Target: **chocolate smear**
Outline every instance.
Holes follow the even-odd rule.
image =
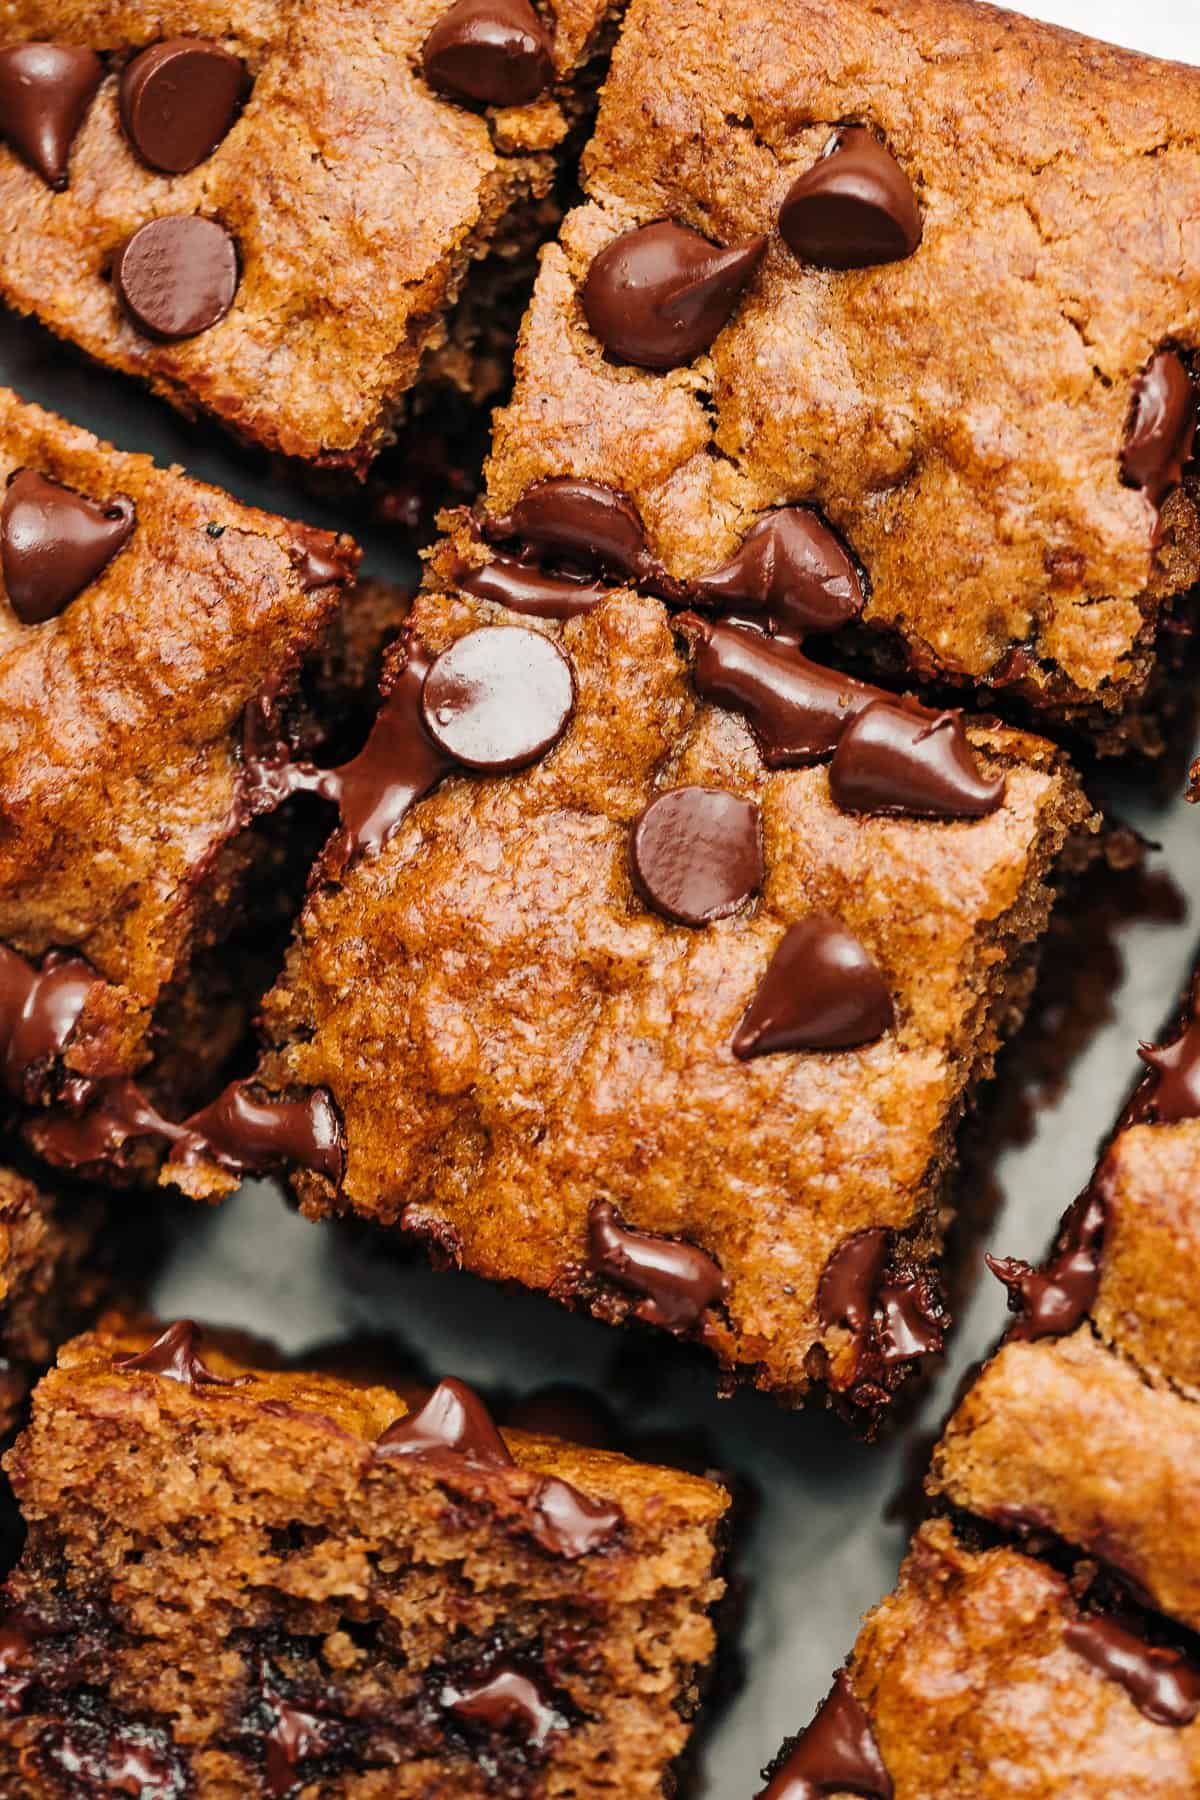
[[[799,260],[825,269],[848,270],[903,260],[913,254],[921,242],[924,224],[910,180],[889,150],[864,126],[842,126],[835,132],[816,163],[792,183],[779,213],[780,234]]]
[[[1200,1019],[1192,1019],[1179,1038],[1169,1045],[1159,1047],[1141,1043],[1138,1048],[1139,1057],[1157,1077],[1145,1098],[1139,1098],[1136,1105],[1137,1116],[1149,1117],[1163,1124],[1200,1116]]]
[[[70,150],[86,112],[103,79],[103,64],[92,50],[79,46],[29,41],[0,48],[0,136],[50,187],[60,191],[67,187]]]
[[[1074,1202],[1063,1219],[1050,1258],[1037,1270],[1021,1259],[985,1257],[990,1271],[1008,1288],[1010,1310],[1019,1315],[1007,1332],[1010,1339],[1028,1341],[1070,1334],[1085,1320],[1094,1304],[1099,1287],[1106,1208],[1100,1185],[1095,1184]]]
[[[690,786],[668,790],[651,801],[635,823],[630,837],[630,867],[635,886],[648,905],[672,922],[697,927],[726,916],[745,904],[760,888],[765,875],[760,808],[755,803],[724,790]]]
[[[1005,777],[986,778],[981,774],[959,711],[945,711],[931,718],[899,705],[877,700],[858,714],[841,735],[830,769],[830,791],[837,805],[848,811],[949,819],[977,819],[998,810],[1004,799]]]
[[[880,971],[856,937],[833,915],[818,910],[789,928],[775,950],[755,995],[734,1034],[732,1050],[740,1060],[783,1051],[828,1051],[852,1048],[872,1042],[891,1029],[895,1021],[894,1005]]]
[[[948,1319],[941,1288],[934,1272],[904,1260],[889,1261],[890,1234],[884,1228],[870,1228],[850,1236],[831,1256],[818,1285],[817,1312],[823,1327],[843,1326],[852,1333],[854,1356],[848,1372],[833,1384],[839,1392],[848,1392],[855,1406],[866,1408],[883,1402],[906,1366],[942,1351]]]
[[[767,514],[750,529],[735,556],[711,574],[697,578],[691,585],[697,600],[764,613],[772,632],[796,640],[809,633],[833,631],[859,615],[865,601],[858,572],[846,549],[814,509],[792,505]]]
[[[507,107],[529,104],[553,84],[555,74],[550,36],[527,0],[456,0],[431,30],[422,50],[422,69],[430,85],[442,93],[490,106]]]
[[[1144,492],[1149,503],[1157,508],[1182,478],[1182,471],[1193,453],[1197,416],[1197,394],[1186,367],[1177,352],[1166,350],[1157,353],[1135,383],[1132,407],[1121,456],[1123,480]]]
[[[603,601],[612,590],[603,583],[548,573],[508,556],[496,555],[491,562],[479,567],[462,566],[455,575],[456,584],[464,592],[500,605],[515,613],[562,622],[591,611]]]
[[[482,1400],[467,1385],[454,1377],[441,1381],[418,1411],[395,1420],[377,1439],[373,1450],[377,1458],[424,1457],[449,1453],[481,1466],[512,1466],[513,1459]]]
[[[691,1244],[629,1228],[610,1201],[592,1201],[588,1217],[588,1267],[593,1274],[603,1276],[642,1298],[633,1313],[639,1320],[680,1334],[698,1325],[706,1309],[722,1299],[727,1287],[720,1268],[710,1256]]]
[[[894,1786],[884,1766],[868,1715],[856,1696],[846,1671],[841,1671],[816,1716],[772,1774],[757,1800],[820,1800],[821,1796],[850,1794],[865,1800],[894,1800]]]
[[[421,688],[421,717],[429,735],[446,756],[475,771],[501,774],[521,768],[543,756],[563,733],[575,707],[574,675],[567,657],[550,638],[524,627],[496,625],[469,632],[456,640],[436,658]]]
[[[83,957],[59,951],[47,951],[39,968],[6,945],[0,944],[0,1078],[6,1091],[15,1098],[32,1104],[43,1084],[50,1063],[63,1054],[90,992],[102,979]]]
[[[197,37],[176,37],[151,46],[132,58],[122,73],[119,92],[120,115],[128,139],[143,162],[162,173],[177,174],[191,170],[207,158],[222,141],[235,120],[251,84],[245,64],[214,41]]]
[[[632,581],[663,582],[664,571],[648,549],[641,517],[627,496],[600,483],[571,477],[556,477],[535,484],[520,499],[510,513],[485,521],[481,530],[489,542],[516,541],[521,547],[522,561],[561,561],[570,569],[590,576],[601,573]]]
[[[569,1729],[569,1720],[556,1710],[529,1676],[512,1667],[501,1666],[481,1679],[461,1684],[448,1683],[440,1692],[439,1703],[461,1720],[493,1732],[513,1732],[538,1751],[544,1749],[553,1734]]]
[[[183,1319],[170,1324],[146,1350],[113,1358],[113,1368],[123,1373],[138,1372],[152,1373],[192,1388],[207,1386],[230,1387],[243,1385],[251,1379],[247,1376],[235,1378],[223,1377],[208,1369],[199,1355],[201,1333],[194,1321]]]
[[[624,1521],[624,1516],[617,1506],[591,1498],[561,1478],[548,1477],[539,1481],[530,1496],[528,1526],[529,1534],[550,1553],[572,1561],[608,1546]]]
[[[29,468],[19,468],[9,478],[0,515],[0,564],[10,605],[22,624],[38,624],[55,616],[100,574],[131,536],[136,520],[134,504],[122,495],[105,504],[97,502]]]
[[[315,1087],[302,1099],[257,1099],[247,1081],[230,1083],[215,1101],[186,1120],[170,1158],[175,1163],[213,1162],[235,1174],[268,1174],[287,1167],[300,1167],[319,1174],[338,1187],[344,1174],[345,1146],[341,1122],[328,1089]]]
[[[132,323],[146,335],[167,342],[182,341],[205,332],[226,316],[234,300],[239,280],[237,248],[231,235],[221,223],[194,214],[159,217],[139,227],[118,251],[111,270],[115,294]]]
[[[1063,1640],[1076,1653],[1107,1678],[1121,1684],[1142,1714],[1159,1725],[1180,1728],[1190,1725],[1200,1712],[1200,1669],[1179,1651],[1150,1645],[1109,1618],[1089,1615],[1067,1624]]]
[[[768,239],[760,235],[725,250],[714,246],[694,230],[665,219],[621,234],[594,257],[582,289],[581,303],[590,328],[611,356],[623,362],[662,372],[689,363],[708,348],[732,315],[743,290],[763,259]]]

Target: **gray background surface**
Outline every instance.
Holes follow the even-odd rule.
[[[748,1678],[707,1743],[701,1790],[711,1800],[750,1800],[759,1770],[783,1737],[807,1720],[853,1639],[860,1614],[889,1588],[904,1545],[904,1528],[883,1516],[925,1432],[942,1416],[961,1372],[993,1342],[1004,1320],[1003,1292],[986,1277],[963,1306],[945,1369],[919,1414],[885,1445],[866,1449],[823,1413],[784,1415],[759,1395],[717,1402],[706,1365],[650,1338],[622,1337],[533,1297],[493,1291],[467,1277],[396,1265],[381,1247],[296,1218],[269,1187],[251,1185],[217,1212],[199,1212],[162,1275],[153,1299],[160,1313],[238,1324],[273,1337],[289,1350],[369,1329],[407,1339],[429,1367],[522,1390],[562,1379],[595,1384],[637,1425],[706,1430],[725,1464],[750,1476],[759,1498],[740,1562],[749,1584],[743,1646]],[[1160,903],[1120,922],[1107,943],[1082,932],[1067,948],[1090,978],[1089,1000],[1107,1011],[1085,1044],[1070,1054],[1061,1038],[1050,1041],[1059,1083],[1047,1086],[1030,1037],[1010,1054],[1006,1084],[1010,1097],[1023,1081],[1037,1090],[1025,1141],[1003,1143],[987,1169],[1000,1203],[983,1241],[1007,1253],[1039,1257],[1062,1208],[1088,1177],[1097,1141],[1109,1126],[1131,1078],[1136,1040],[1154,1036],[1182,987],[1200,931],[1192,896],[1200,879],[1200,814],[1174,794],[1163,802],[1121,777],[1106,779],[1104,793],[1120,816],[1155,840],[1149,887]],[[87,369],[34,327],[0,316],[0,381],[133,449],[146,450],[259,503],[334,525],[337,513],[305,499],[206,432],[196,433],[129,383]],[[1200,4],[1191,0],[1030,0],[1025,12],[1161,54],[1200,63]],[[370,567],[398,575],[405,567],[381,542],[369,541]]]

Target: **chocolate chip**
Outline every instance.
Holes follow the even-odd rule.
[[[374,1451],[377,1458],[420,1457],[449,1453],[483,1466],[511,1467],[514,1461],[482,1400],[466,1384],[452,1377],[441,1381],[418,1411],[404,1416],[392,1423],[375,1442]]]
[[[544,572],[510,557],[498,555],[481,567],[463,567],[456,573],[455,582],[462,591],[503,606],[516,613],[550,620],[563,621],[591,611],[607,597],[612,590],[601,582],[592,582]]]
[[[313,1170],[337,1187],[344,1171],[345,1147],[341,1122],[328,1090],[319,1086],[299,1100],[254,1098],[247,1081],[234,1081],[210,1105],[185,1120],[170,1158],[173,1163],[211,1161],[236,1174],[268,1174],[290,1166]]]
[[[42,623],[61,612],[107,565],[130,537],[136,521],[134,504],[122,495],[103,505],[26,467],[10,475],[0,515],[0,560],[9,601],[16,616],[24,624]]]
[[[40,968],[7,946],[0,944],[0,1084],[17,1099],[33,1100],[49,1063],[63,1054],[90,993],[101,981],[96,971],[84,958],[53,950],[44,955]]]
[[[867,1800],[894,1800],[894,1785],[885,1769],[869,1718],[854,1691],[847,1672],[839,1672],[832,1690],[810,1724],[779,1763],[757,1800],[819,1800],[825,1795],[852,1794]]]
[[[60,191],[67,187],[70,147],[103,77],[103,64],[91,49],[62,44],[31,42],[0,48],[0,136],[51,187]]]
[[[301,1763],[320,1758],[339,1746],[343,1735],[339,1721],[328,1719],[313,1709],[299,1706],[267,1686],[263,1693],[264,1703],[271,1716],[271,1725],[264,1735],[264,1775],[268,1792],[278,1800],[290,1794],[298,1784],[297,1769]]]
[[[593,1201],[588,1214],[588,1267],[593,1273],[605,1276],[642,1298],[634,1313],[642,1321],[676,1332],[689,1331],[699,1322],[705,1310],[724,1295],[726,1285],[720,1268],[711,1257],[693,1245],[628,1227],[611,1202]]]
[[[182,37],[165,40],[142,51],[127,64],[121,79],[119,97],[122,122],[132,146],[146,164],[170,175],[189,171],[206,159],[227,134],[250,87],[250,77],[243,62],[215,42],[207,39]]]
[[[303,591],[310,592],[329,585],[346,587],[354,581],[358,560],[358,550],[351,540],[338,534],[302,527],[292,548],[292,557]]]
[[[765,515],[750,529],[737,553],[716,572],[696,579],[691,586],[698,597],[725,606],[735,605],[765,612],[772,628],[790,637],[835,630],[860,614],[865,600],[856,566],[839,540],[814,509],[787,506]]]
[[[651,801],[634,825],[630,841],[630,863],[633,880],[645,902],[669,920],[697,927],[732,913],[758,891],[764,878],[761,818],[757,804],[723,790],[689,786],[667,791]]]
[[[1164,1124],[1200,1116],[1200,1019],[1192,1019],[1179,1038],[1169,1045],[1158,1047],[1143,1043],[1138,1046],[1138,1056],[1157,1077],[1147,1096],[1139,1101],[1139,1113]]]
[[[848,1395],[851,1405],[863,1409],[879,1404],[901,1380],[909,1365],[941,1351],[949,1321],[940,1284],[935,1272],[902,1259],[889,1261],[890,1232],[871,1227],[850,1237],[831,1256],[818,1285],[817,1307],[823,1327],[842,1326],[853,1336],[852,1359],[828,1384],[835,1393]]]
[[[500,1667],[478,1681],[461,1684],[448,1683],[439,1695],[440,1704],[460,1719],[493,1731],[515,1731],[537,1750],[543,1749],[552,1735],[569,1729],[569,1720],[555,1709],[530,1677],[511,1667]]]
[[[484,522],[484,534],[490,541],[519,539],[530,559],[548,556],[562,559],[587,573],[604,572],[635,581],[660,570],[647,548],[644,527],[633,503],[623,494],[603,484],[571,477],[557,477],[535,484],[520,499],[509,514]]]
[[[894,1026],[894,1006],[878,968],[857,939],[836,917],[817,911],[788,929],[775,951],[757,991],[735,1033],[732,1048],[739,1060],[782,1051],[847,1049],[872,1042]]]
[[[728,249],[717,248],[695,231],[665,219],[621,234],[593,259],[580,296],[589,327],[607,351],[620,361],[655,370],[668,370],[687,364],[708,348],[732,315],[741,293],[764,256],[768,240],[762,235]]]
[[[1038,1270],[1020,1259],[986,1256],[987,1267],[1008,1288],[1010,1309],[1019,1315],[1008,1331],[1011,1339],[1030,1340],[1067,1335],[1081,1325],[1093,1307],[1099,1287],[1106,1207],[1102,1184],[1096,1183],[1072,1204],[1061,1224],[1051,1255]]]
[[[226,316],[235,297],[239,276],[236,244],[224,225],[196,215],[175,215],[155,219],[136,230],[118,252],[112,268],[116,295],[133,323],[147,335],[166,341],[185,340],[206,331]]]
[[[778,217],[782,237],[799,260],[824,268],[844,270],[892,262],[911,256],[922,241],[923,223],[910,180],[886,146],[864,127],[844,126],[837,130],[816,163],[791,185]]]
[[[592,1499],[561,1478],[549,1477],[539,1481],[528,1501],[528,1527],[530,1535],[551,1554],[574,1560],[603,1548],[610,1543],[624,1521],[622,1511],[614,1505]]]
[[[508,107],[530,103],[552,85],[555,74],[549,35],[527,0],[456,0],[430,32],[422,51],[422,67],[431,86],[446,94],[491,106]]]
[[[422,718],[431,737],[445,752],[470,769],[499,773],[521,768],[544,754],[563,733],[574,709],[574,679],[568,659],[549,638],[517,626],[493,626],[470,632],[444,650],[431,667],[422,691]]]
[[[37,1755],[51,1773],[55,1791],[86,1797],[90,1800],[122,1800],[131,1795],[140,1800],[184,1800],[192,1791],[191,1771],[165,1729],[133,1720],[124,1721],[93,1704],[85,1712],[82,1708],[66,1720],[53,1719],[38,1732]]]
[[[1143,491],[1156,508],[1178,483],[1193,450],[1197,417],[1196,389],[1180,356],[1172,351],[1160,351],[1138,378],[1121,458],[1122,475],[1127,483]]]
[[[988,779],[981,774],[959,712],[951,710],[932,717],[879,700],[863,710],[843,731],[830,768],[830,792],[837,805],[849,811],[954,819],[977,819],[995,811],[1002,803],[1006,787],[1003,775]]]
[[[836,673],[808,660],[791,646],[775,643],[752,627],[710,621],[685,612],[675,622],[693,647],[693,678],[699,696],[745,715],[768,768],[803,766],[816,762],[833,752],[846,725],[875,700],[890,698],[882,690]]]
[[[217,1375],[206,1367],[199,1354],[200,1331],[194,1321],[184,1319],[173,1323],[165,1329],[145,1351],[120,1356],[113,1360],[113,1368],[121,1372],[143,1372],[155,1374],[191,1388],[203,1386],[229,1387],[242,1385],[250,1379],[246,1376],[234,1378]]]
[[[1177,1650],[1152,1646],[1108,1617],[1090,1616],[1070,1622],[1063,1633],[1066,1645],[1106,1677],[1122,1685],[1142,1714],[1159,1725],[1181,1728],[1191,1724],[1200,1712],[1200,1669]]]

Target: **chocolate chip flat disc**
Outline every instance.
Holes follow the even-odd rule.
[[[765,254],[767,240],[762,235],[728,249],[717,248],[695,231],[666,219],[622,234],[600,252],[592,263],[580,297],[590,328],[614,358],[653,370],[667,370],[687,364],[707,348],[734,312],[742,291]]]
[[[170,342],[190,338],[212,327],[228,313],[238,286],[238,258],[233,238],[220,223],[195,215],[176,215],[153,220],[135,231],[118,253],[113,266],[113,284],[121,304],[135,325],[148,335]]]
[[[39,623],[54,617],[102,571],[133,532],[136,514],[131,501],[121,496],[103,505],[30,469],[19,469],[9,481],[0,513],[0,557],[6,593],[15,615],[25,624]]]
[[[877,1039],[894,1024],[894,1006],[879,970],[857,938],[835,916],[819,911],[791,926],[783,937],[733,1038],[733,1053],[741,1060],[773,1052],[853,1048]]]
[[[422,54],[423,71],[431,86],[448,95],[500,107],[523,105],[535,99],[552,84],[555,73],[548,34],[527,0],[456,0],[429,33]]]
[[[816,163],[793,183],[782,205],[779,218],[781,235],[798,259],[825,268],[844,270],[892,262],[910,257],[920,244],[923,228],[920,211],[909,179],[889,150],[865,127],[841,127]]]
[[[0,48],[0,136],[52,188],[62,191],[67,185],[70,148],[103,77],[103,66],[93,50],[72,45],[32,42]]]
[[[665,792],[650,803],[634,826],[630,843],[631,873],[646,903],[667,918],[684,925],[699,926],[732,913],[760,888],[764,873],[760,812],[756,804],[724,790],[687,786]]]
[[[436,659],[425,680],[422,695],[422,718],[435,743],[466,767],[489,772],[502,772],[522,767],[545,753],[561,735],[574,709],[574,682],[570,664],[555,643],[538,633],[514,625],[479,628],[456,641]]]
[[[125,67],[120,86],[120,109],[125,132],[137,154],[151,167],[167,173],[184,173],[205,160],[225,137],[250,86],[248,73],[242,62],[215,42],[200,38],[173,38],[146,48]]]

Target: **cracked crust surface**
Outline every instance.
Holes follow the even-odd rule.
[[[445,343],[445,320],[473,259],[484,253],[516,205],[546,192],[555,169],[551,151],[566,130],[567,78],[586,53],[606,8],[581,0],[559,8],[554,53],[563,88],[528,105],[483,115],[432,92],[419,72],[420,49],[446,0],[265,0],[232,9],[216,0],[153,5],[124,0],[18,0],[6,10],[5,39],[50,38],[82,44],[105,55],[109,71],[73,146],[68,191],[55,194],[8,149],[0,146],[0,289],[8,303],[30,313],[104,362],[143,377],[183,410],[207,409],[241,434],[295,457],[364,466],[379,447],[399,399],[418,379],[423,358]],[[119,70],[132,54],[163,37],[207,35],[244,60],[255,82],[245,108],[215,152],[189,174],[167,177],[141,164],[121,131],[117,101]],[[182,344],[153,343],[125,319],[106,276],[113,254],[135,229],[159,215],[196,212],[223,222],[239,245],[240,282],[232,310],[217,326]]]
[[[850,1333],[818,1322],[816,1288],[832,1251],[863,1227],[891,1227],[927,1257],[940,1238],[939,1195],[959,1108],[1021,1004],[1023,955],[1045,926],[1057,853],[1088,816],[1067,765],[1042,741],[1007,731],[971,728],[984,769],[1007,772],[1007,801],[975,824],[849,816],[831,802],[826,768],[768,773],[739,717],[698,703],[664,607],[621,591],[565,627],[523,621],[556,637],[572,661],[578,697],[573,720],[554,750],[525,772],[505,779],[454,777],[414,807],[388,848],[339,872],[319,867],[284,977],[264,1006],[271,1048],[259,1071],[268,1089],[327,1086],[344,1120],[348,1162],[340,1192],[302,1173],[295,1184],[310,1215],[339,1208],[426,1235],[473,1271],[593,1303],[584,1266],[589,1203],[609,1200],[635,1229],[685,1239],[715,1258],[731,1287],[723,1313],[709,1313],[704,1339],[725,1363],[794,1398],[805,1389],[817,1347],[839,1379],[855,1366]],[[820,907],[838,914],[876,960],[898,1005],[898,1029],[858,1051],[735,1059],[729,1041],[787,924]],[[762,806],[768,879],[760,901],[700,931],[670,924],[638,899],[628,871],[628,829],[655,791],[687,783],[730,788]],[[434,653],[470,629],[512,620],[486,602],[423,593],[410,622]],[[597,1304],[617,1318],[631,1306],[609,1292]]]
[[[1200,523],[1193,491],[1168,500],[1157,553],[1152,509],[1121,480],[1120,455],[1136,377],[1159,347],[1200,348],[1200,72],[1108,47],[966,0],[634,0],[616,52],[583,173],[588,203],[568,216],[558,244],[546,250],[519,351],[513,403],[500,415],[489,471],[488,509],[503,514],[534,481],[563,473],[602,481],[633,497],[655,553],[678,576],[716,569],[762,512],[786,502],[816,503],[852,546],[871,582],[863,623],[846,641],[931,676],[965,682],[1006,679],[1011,651],[1033,657],[1020,689],[1029,700],[1100,723],[1146,685],[1159,607],[1200,575]],[[695,364],[660,376],[607,360],[584,322],[578,291],[594,255],[623,230],[669,216],[726,245],[769,231],[769,252],[729,325]],[[924,216],[924,242],[909,260],[845,274],[800,266],[779,237],[776,216],[789,184],[822,150],[836,122],[865,122],[881,134],[913,181]]]

